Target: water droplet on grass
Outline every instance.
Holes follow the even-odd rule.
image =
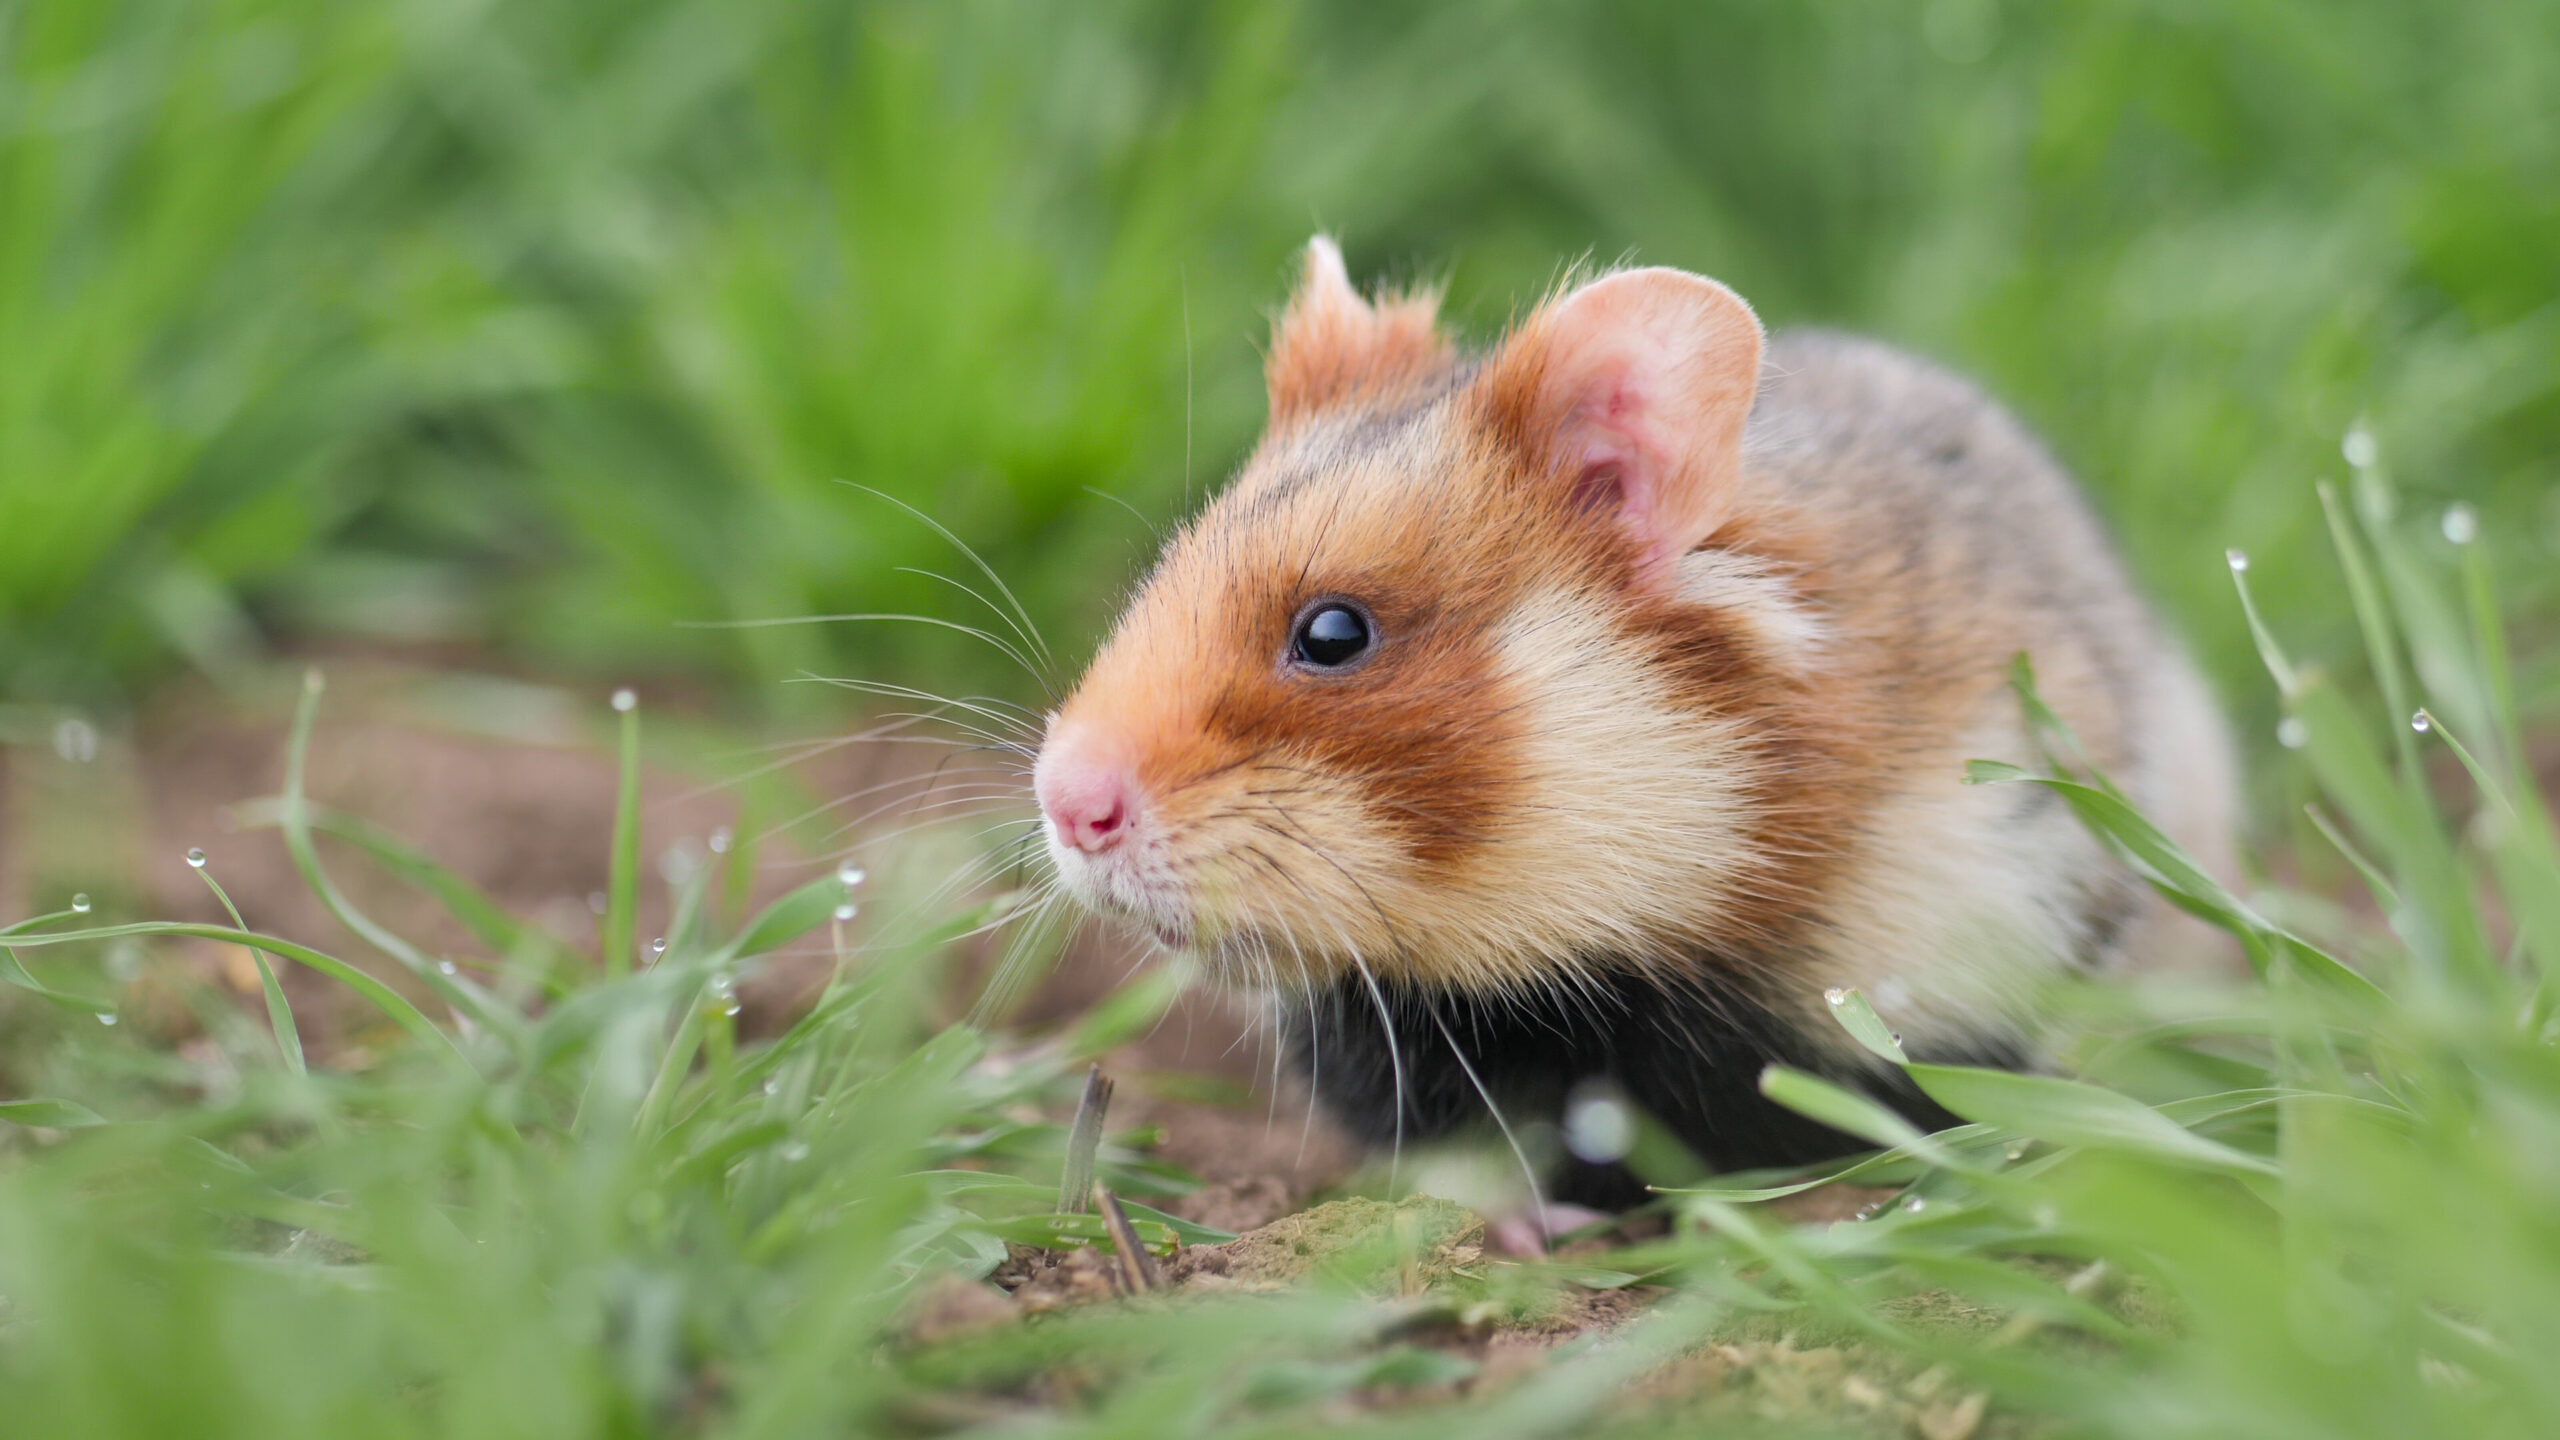
[[[100,1025],[111,1027],[117,1025],[119,1017],[112,1013],[102,1013],[97,1016]]]
[[[849,861],[841,864],[836,874],[839,883],[849,889],[859,885],[867,878],[867,871]]]
[[[849,902],[837,906],[833,913],[834,920],[839,923],[849,922],[856,918],[858,907],[854,904]]]
[[[86,722],[75,717],[62,720],[54,728],[52,742],[57,753],[62,759],[75,763],[86,763],[95,759],[98,749],[98,738],[96,730]]]
[[[2250,561],[2246,552],[2237,548],[2226,549],[2226,561],[2231,571],[2236,574],[2248,572]]]
[[[2280,745],[2288,749],[2301,749],[2308,741],[2307,725],[2300,718],[2289,716],[2280,721],[2276,729],[2276,737]]]
[[[70,909],[77,914],[89,914],[93,906],[90,897],[85,893],[76,893],[70,901]]]
[[[728,827],[720,827],[711,832],[707,842],[709,850],[716,854],[727,854],[731,848],[733,843],[733,833]]]
[[[652,960],[662,957],[667,948],[667,941],[662,937],[651,939],[648,946],[648,952]]]
[[[638,702],[636,691],[628,687],[616,689],[611,698],[612,708],[617,712],[628,713],[634,710]]]
[[[1921,1197],[1912,1197],[1905,1207],[1906,1213],[1915,1214],[1921,1213],[1926,1208],[1926,1199]]]
[[[2478,534],[2478,518],[2475,510],[2468,504],[2456,503],[2445,510],[2441,523],[2442,533],[2447,540],[2456,546],[2465,546],[2474,542]]]
[[[191,847],[185,854],[186,863],[194,868],[203,869],[207,863],[208,858],[205,851],[199,847]]]
[[[1848,998],[1848,991],[1839,987],[1832,987],[1825,990],[1824,995],[1827,1004],[1835,1007],[1845,1004]]]
[[[449,960],[439,961],[438,968],[441,973],[448,976],[458,975],[458,965],[454,962]]]
[[[807,1159],[811,1151],[807,1142],[794,1140],[781,1147],[780,1155],[785,1162],[796,1163]]]
[[[740,1014],[742,1010],[742,1003],[733,995],[727,1001],[722,1010],[723,1016],[734,1017]]]
[[[1563,1126],[1563,1137],[1567,1148],[1582,1162],[1608,1165],[1624,1158],[1633,1148],[1636,1137],[1636,1124],[1628,1109],[1611,1094],[1585,1094],[1569,1102]]]
[[[2341,442],[2341,453],[2346,462],[2357,469],[2365,469],[2375,464],[2378,458],[2378,445],[2374,436],[2360,421],[2346,432]]]
[[[2410,723],[2412,730],[2420,734],[2428,733],[2432,728],[2433,723],[2431,715],[2425,710],[2421,709],[2413,714]]]
[[[781,1090],[779,1079],[769,1079],[762,1085],[762,1093],[768,1097],[777,1096]]]

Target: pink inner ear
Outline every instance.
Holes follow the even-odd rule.
[[[1711,279],[1655,267],[1609,275],[1544,308],[1504,349],[1480,380],[1501,424],[1512,427],[1551,477],[1561,470],[1569,502],[1584,513],[1609,514],[1640,547],[1648,581],[1661,584],[1678,558],[1709,538],[1730,512],[1743,432],[1757,385],[1761,343],[1758,322],[1740,298]]]
[[[1580,449],[1583,459],[1572,483],[1572,499],[1577,508],[1609,511],[1644,545],[1649,559],[1658,563],[1676,558],[1677,542],[1664,534],[1659,491],[1666,478],[1657,472],[1669,447],[1649,432],[1660,423],[1625,364],[1604,364],[1565,422],[1566,443]]]

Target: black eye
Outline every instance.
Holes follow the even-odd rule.
[[[1294,654],[1302,663],[1321,668],[1335,668],[1348,663],[1360,655],[1370,646],[1372,638],[1368,621],[1360,612],[1344,605],[1334,604],[1319,607],[1301,619],[1293,641]]]

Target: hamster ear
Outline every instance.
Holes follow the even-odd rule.
[[[1451,347],[1435,328],[1437,295],[1429,290],[1384,297],[1373,307],[1350,284],[1340,249],[1331,238],[1318,234],[1306,247],[1301,278],[1288,305],[1276,322],[1266,368],[1272,422],[1277,425],[1333,407],[1387,404],[1446,372],[1455,361]]]
[[[1494,357],[1477,383],[1492,425],[1574,504],[1612,511],[1643,548],[1647,570],[1656,573],[1709,539],[1730,514],[1744,428],[1757,391],[1762,330],[1750,308],[1725,285],[1674,268],[1623,271],[1593,282],[1542,308]]]

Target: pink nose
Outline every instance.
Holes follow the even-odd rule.
[[[1122,842],[1134,821],[1138,810],[1136,781],[1124,766],[1071,756],[1043,755],[1035,780],[1035,791],[1055,833],[1064,844],[1088,854],[1099,854]]]

